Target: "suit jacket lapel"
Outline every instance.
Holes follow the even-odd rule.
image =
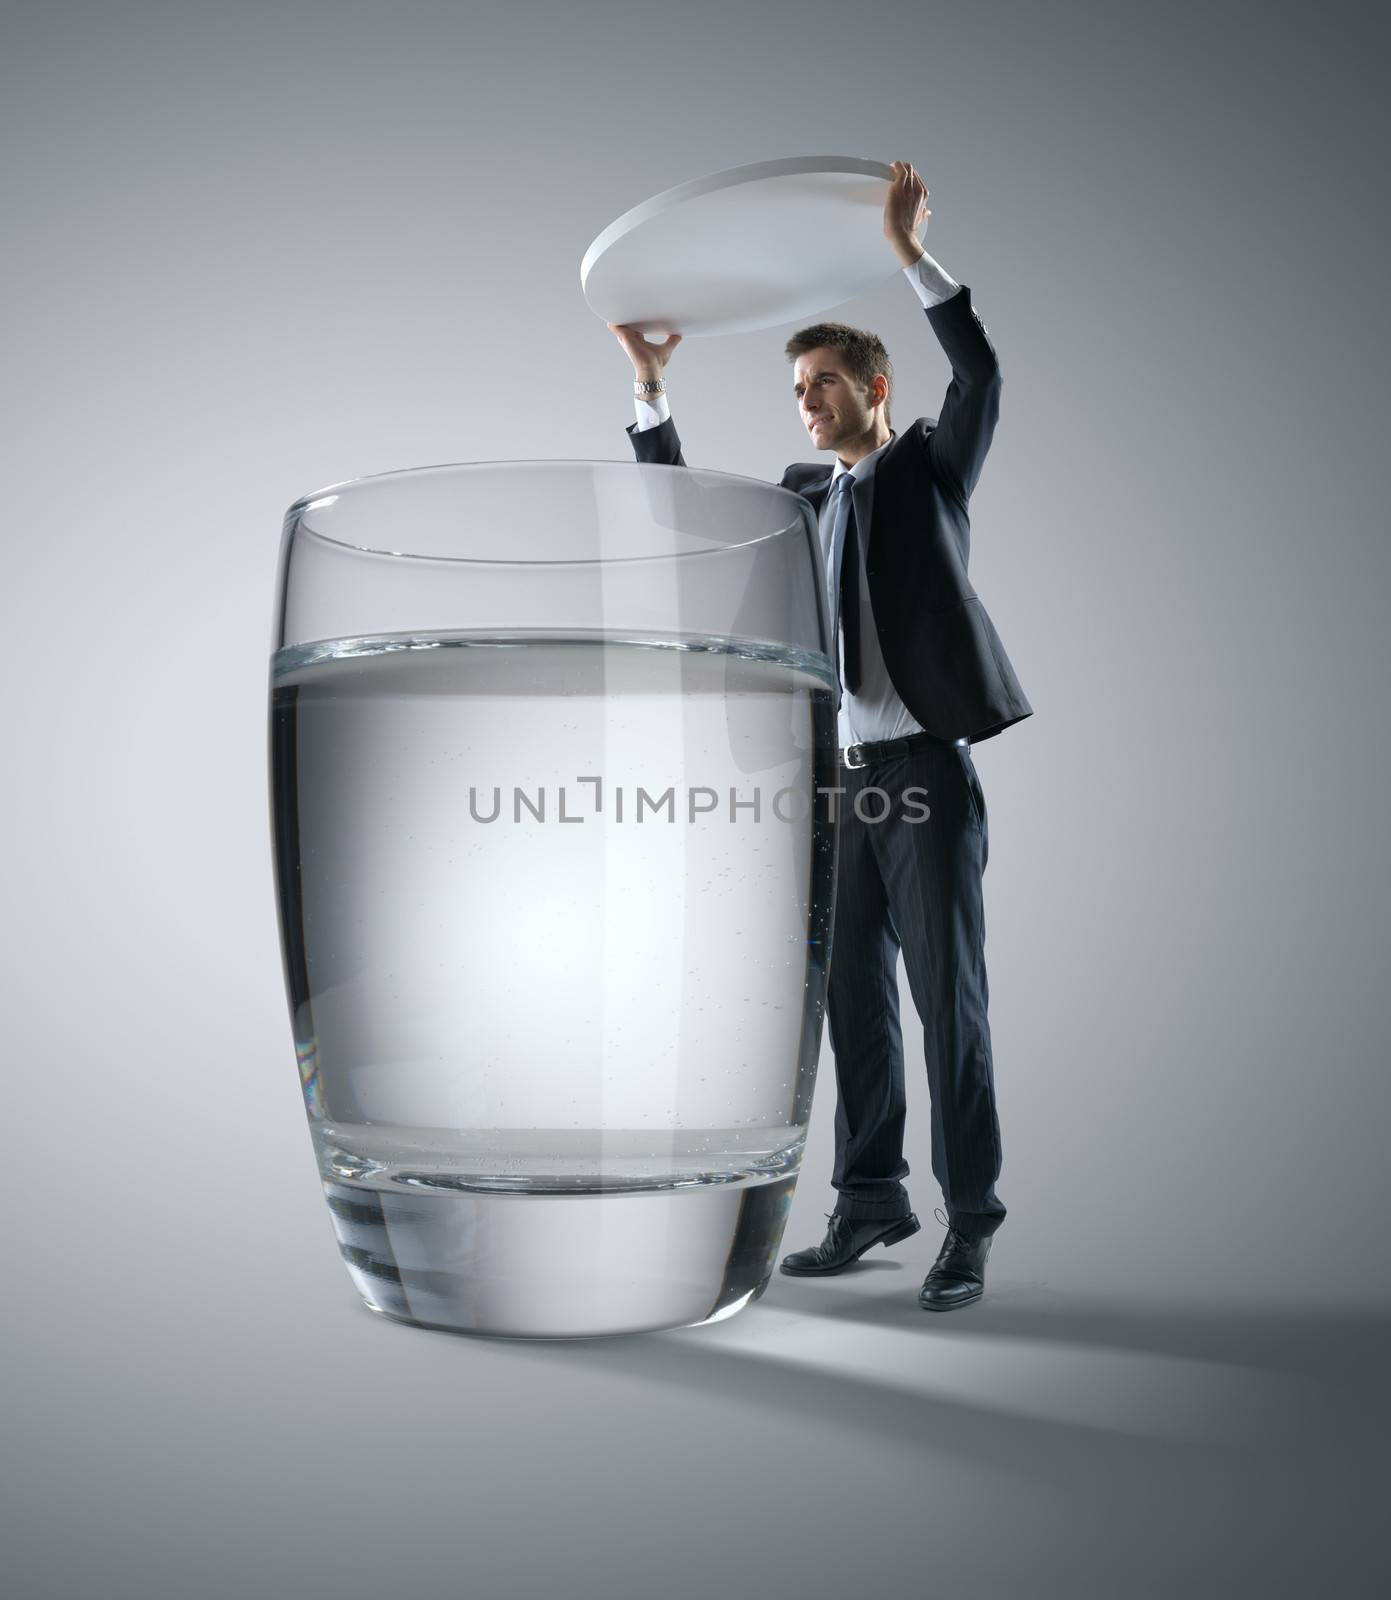
[[[864,553],[867,564],[873,541],[874,526],[878,521],[881,507],[887,503],[884,493],[887,486],[891,502],[897,475],[896,447],[902,442],[903,434],[896,432],[877,462],[874,477],[874,492],[868,529],[862,532]],[[821,463],[802,463],[789,468],[784,477],[783,485],[803,495],[814,507],[819,517],[835,475],[833,467],[829,473]],[[888,483],[885,482],[886,467]]]

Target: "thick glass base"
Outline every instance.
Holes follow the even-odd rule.
[[[795,1185],[795,1173],[766,1182],[630,1192],[539,1194],[475,1191],[404,1192],[328,1180],[324,1186],[340,1250],[354,1282],[370,1309],[418,1326],[506,1337],[577,1338],[693,1326],[728,1318],[763,1292],[774,1268]]]

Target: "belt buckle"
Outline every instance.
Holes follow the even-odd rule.
[[[868,765],[862,756],[857,760],[851,758],[855,752],[861,751],[862,745],[856,744],[846,748],[843,754],[843,762],[846,767],[852,769],[858,769]]]

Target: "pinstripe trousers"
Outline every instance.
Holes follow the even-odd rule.
[[[931,1113],[931,1160],[951,1226],[972,1239],[994,1234],[1007,1213],[995,1190],[1002,1160],[987,1009],[982,881],[988,855],[987,810],[968,745],[942,742],[860,768],[837,767],[839,852],[826,1007],[838,1085],[833,1183],[838,1193],[835,1212],[856,1219],[897,1217],[912,1209],[902,1180],[910,1170],[903,1156],[906,1101],[896,968],[901,948],[913,1003],[922,1024]]]

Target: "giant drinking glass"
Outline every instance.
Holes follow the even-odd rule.
[[[342,1258],[369,1307],[409,1323],[499,1335],[565,1337],[693,1325],[729,1316],[761,1293],[774,1266],[802,1152],[820,1042],[835,878],[835,682],[813,515],[801,496],[751,480],[681,467],[546,460],[440,466],[355,480],[298,500],[286,513],[269,679],[271,812],[281,942],[294,1043],[315,1152]]]

